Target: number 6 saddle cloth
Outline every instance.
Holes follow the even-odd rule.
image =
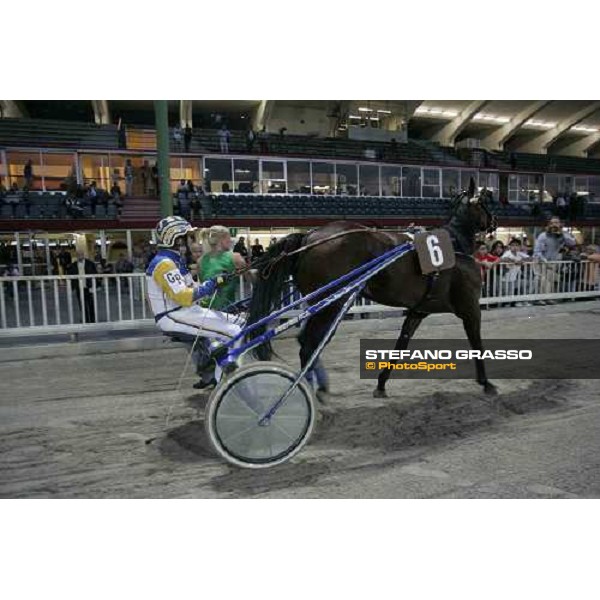
[[[447,230],[443,229],[437,229],[429,231],[421,232],[415,234],[413,242],[418,255],[420,267],[423,274],[427,274],[451,268],[455,266],[455,253],[450,236]]]

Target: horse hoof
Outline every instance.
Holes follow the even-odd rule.
[[[376,398],[388,398],[387,391],[386,393],[385,389],[381,390],[377,388],[373,391],[373,397]]]
[[[486,382],[484,385],[484,392],[488,395],[498,395],[498,391],[496,386],[490,382]]]

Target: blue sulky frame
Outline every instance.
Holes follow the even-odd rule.
[[[335,332],[337,327],[368,281],[374,276],[402,256],[415,248],[412,242],[406,242],[396,247],[354,269],[350,272],[284,307],[245,328],[233,339],[215,349],[212,354],[221,368],[225,370],[234,364],[240,355],[266,342],[322,310],[347,295],[347,299],[317,348],[305,366],[301,369],[292,385],[280,399],[275,402],[259,421],[259,425],[267,425],[271,417],[295,389],[300,381],[312,367]],[[310,301],[342,284],[342,287],[316,303],[307,307],[295,317],[259,335],[255,338],[236,347],[237,343],[253,331],[267,325],[301,304]]]

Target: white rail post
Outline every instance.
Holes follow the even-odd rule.
[[[147,318],[146,305],[146,283],[145,276],[141,276],[140,279],[141,300],[142,302],[142,318],[145,319]],[[133,275],[132,276],[132,285],[134,284]]]
[[[136,283],[132,277],[126,276],[125,280],[127,283],[128,292],[129,296],[130,314],[130,319],[133,320],[135,319],[134,306],[134,296],[133,292],[134,286],[133,284]]]
[[[84,276],[79,276],[78,280],[79,288],[80,308],[82,323],[86,325],[87,321],[85,311],[86,306],[85,301],[85,295],[84,291],[85,281]]]
[[[29,325],[34,326],[35,324],[33,307],[32,294],[32,284],[31,280],[26,280],[27,292],[28,301],[29,321]]]
[[[21,327],[20,312],[19,300],[18,296],[19,296],[18,282],[16,280],[12,282],[13,286],[13,290],[14,298],[13,296],[15,310],[16,324],[17,327]]]
[[[107,278],[105,283],[106,283],[105,287],[104,288],[104,293],[106,312],[106,317],[107,323],[111,321],[110,305],[109,294],[109,289],[110,282],[113,278]]]
[[[61,325],[60,304],[59,295],[58,280],[54,278],[53,285],[54,299],[56,318],[55,320],[57,325]]]
[[[118,310],[118,320],[121,321],[123,320],[122,313],[122,308],[121,287],[121,275],[117,276],[117,288]]]
[[[73,306],[73,297],[72,299],[73,291],[73,279],[66,279],[66,285],[67,301],[68,309],[69,323],[72,324],[74,323]]]
[[[2,328],[6,329],[7,328],[6,305],[5,301],[4,282],[0,280],[0,313]]]
[[[97,281],[96,277],[92,277],[92,282],[93,306],[93,307],[95,319],[95,322],[99,322],[98,300],[97,297]]]
[[[47,307],[45,291],[45,281],[40,279],[40,286],[42,306],[42,311],[43,325],[46,326],[48,325]]]

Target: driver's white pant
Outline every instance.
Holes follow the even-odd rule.
[[[169,313],[161,318],[158,322],[159,326],[164,333],[180,333],[195,336],[199,335],[203,337],[214,339],[223,342],[227,341],[234,337],[240,332],[241,328],[230,320],[231,316],[225,313],[204,308],[197,305],[189,307],[185,307]]]
[[[231,316],[225,313],[204,308],[196,305],[190,307],[181,308],[166,315],[157,322],[164,334],[180,333],[192,338],[190,342],[197,337],[214,339],[220,342],[227,342],[238,334],[242,328],[229,320]],[[222,373],[220,367],[216,366],[214,373],[215,380],[220,381]],[[203,380],[208,372],[204,371]],[[207,374],[211,377],[212,370]]]

